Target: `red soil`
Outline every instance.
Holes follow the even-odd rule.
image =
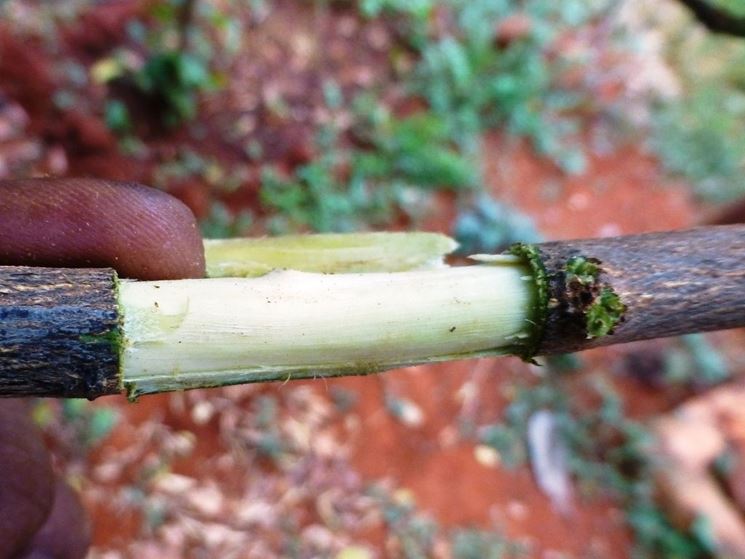
[[[351,391],[358,400],[348,415],[336,414],[333,426],[350,450],[352,466],[365,482],[387,477],[413,493],[419,508],[445,526],[472,526],[503,529],[510,537],[531,540],[533,557],[549,557],[548,551],[565,552],[581,557],[627,558],[630,540],[619,508],[605,499],[579,500],[568,514],[554,510],[548,498],[540,492],[527,469],[513,471],[477,460],[474,443],[458,433],[463,420],[497,421],[516,380],[536,375],[530,367],[512,358],[417,367],[373,377],[295,383],[291,386],[309,386],[325,399],[335,387]],[[525,144],[494,135],[486,139],[487,182],[497,198],[529,214],[547,239],[602,236],[685,227],[698,221],[698,210],[684,186],[665,178],[654,158],[634,146],[621,147],[608,156],[592,156],[586,174],[568,178],[550,164],[536,157]],[[31,118],[30,131],[51,143],[66,146],[70,174],[148,182],[156,159],[172,156],[168,146],[187,139],[178,133],[151,141],[152,160],[123,157],[99,116],[72,111],[60,115],[49,103],[55,88],[51,62],[39,48],[0,28],[0,74],[5,94],[20,100]],[[188,458],[176,457],[171,462],[171,470],[186,476],[212,478],[218,457],[232,451],[215,420],[198,425],[189,408],[174,407],[174,397],[154,395],[134,405],[111,401],[95,405],[114,405],[123,417],[106,443],[89,457],[91,468],[107,453],[125,450],[142,442],[138,427],[150,423],[195,433],[195,445]],[[147,539],[139,513],[123,509],[83,491],[83,495],[92,512],[95,545],[100,549],[128,549],[134,539]],[[121,37],[120,17],[101,6],[63,34],[70,55],[90,61],[106,52],[108,37]],[[611,377],[628,350],[615,348],[590,352],[587,360],[608,374],[632,404],[634,414],[643,417],[669,407],[670,399],[624,378]],[[217,197],[236,207],[257,208],[257,182],[253,176],[233,193],[217,193],[200,178],[171,183],[170,190],[203,217]],[[267,155],[293,166],[311,157],[305,135],[309,121],[298,130],[283,128],[271,142],[275,151]],[[390,393],[413,402],[421,409],[422,422],[405,426],[386,411],[385,400]],[[353,34],[344,41],[339,39],[323,64],[333,66],[352,83],[370,76],[355,73],[336,58],[357,37]],[[242,157],[220,140],[219,131],[208,128],[205,148],[224,162],[237,162]],[[441,208],[425,227],[449,233],[454,213],[453,203],[444,195]],[[310,34],[309,20],[291,12],[275,33],[286,32],[287,24]],[[359,537],[380,544],[384,534],[380,526],[359,528]],[[135,468],[116,477],[118,485],[136,481],[140,471]],[[242,470],[222,472],[223,483],[239,483]],[[260,389],[261,394],[285,394],[285,386],[277,384]],[[250,103],[247,93],[235,92],[231,103]],[[311,78],[305,74],[291,88],[307,86]],[[255,126],[265,125],[270,116],[260,111]],[[463,397],[467,383],[474,392],[470,399]],[[261,72],[280,69],[274,60]],[[250,79],[261,81],[267,74],[259,72]]]

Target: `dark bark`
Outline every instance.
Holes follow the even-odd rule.
[[[534,349],[536,355],[572,352],[599,346],[647,339],[745,326],[745,226],[720,226],[673,232],[600,239],[545,243],[534,245],[545,269],[549,296],[543,332]],[[621,308],[609,333],[588,337],[588,313],[594,304],[598,304],[603,293],[616,295]],[[599,269],[592,282],[567,272],[567,265],[578,257],[595,264]]]
[[[116,293],[116,273],[110,269],[65,269],[5,266],[0,266],[0,396],[39,396],[95,398],[102,395],[120,392],[118,373],[120,329]]]
[[[178,21],[179,46],[179,50],[183,53],[188,51],[190,46],[189,35],[190,29],[193,23],[197,1],[195,0],[184,0],[177,17]]]
[[[706,224],[717,225],[727,225],[732,224],[745,223],[745,198],[736,201],[721,208],[714,214],[706,220]]]
[[[703,0],[677,0],[690,10],[699,22],[706,26],[711,32],[724,34],[741,37],[745,37],[745,18],[732,14],[725,9],[713,5],[711,1]]]

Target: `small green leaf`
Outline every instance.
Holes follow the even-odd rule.
[[[610,288],[604,288],[600,294],[592,304],[586,314],[586,322],[588,338],[592,338],[604,336],[610,334],[617,323],[621,320],[626,309],[626,306],[621,301],[619,296]]]

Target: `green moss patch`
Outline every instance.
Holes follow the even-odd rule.
[[[604,287],[600,293],[589,307],[585,314],[587,334],[588,338],[592,338],[604,336],[612,333],[615,326],[621,321],[626,310],[626,306],[621,301],[619,296],[609,287]]]
[[[534,279],[535,289],[530,321],[532,325],[531,336],[522,342],[515,353],[527,362],[533,362],[533,358],[537,351],[543,336],[544,329],[549,309],[549,282],[548,275],[537,245],[518,243],[509,248],[508,252],[523,259],[529,268]]]
[[[576,281],[585,286],[593,286],[597,281],[598,276],[601,270],[597,259],[590,258],[586,258],[582,256],[574,256],[569,259],[566,266],[566,282],[569,284]]]

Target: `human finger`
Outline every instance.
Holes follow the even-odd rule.
[[[184,204],[164,192],[137,184],[90,179],[26,179],[0,182],[0,265],[20,265],[74,267],[114,267],[121,276],[146,280],[204,277],[204,255],[202,242],[194,216]]]

